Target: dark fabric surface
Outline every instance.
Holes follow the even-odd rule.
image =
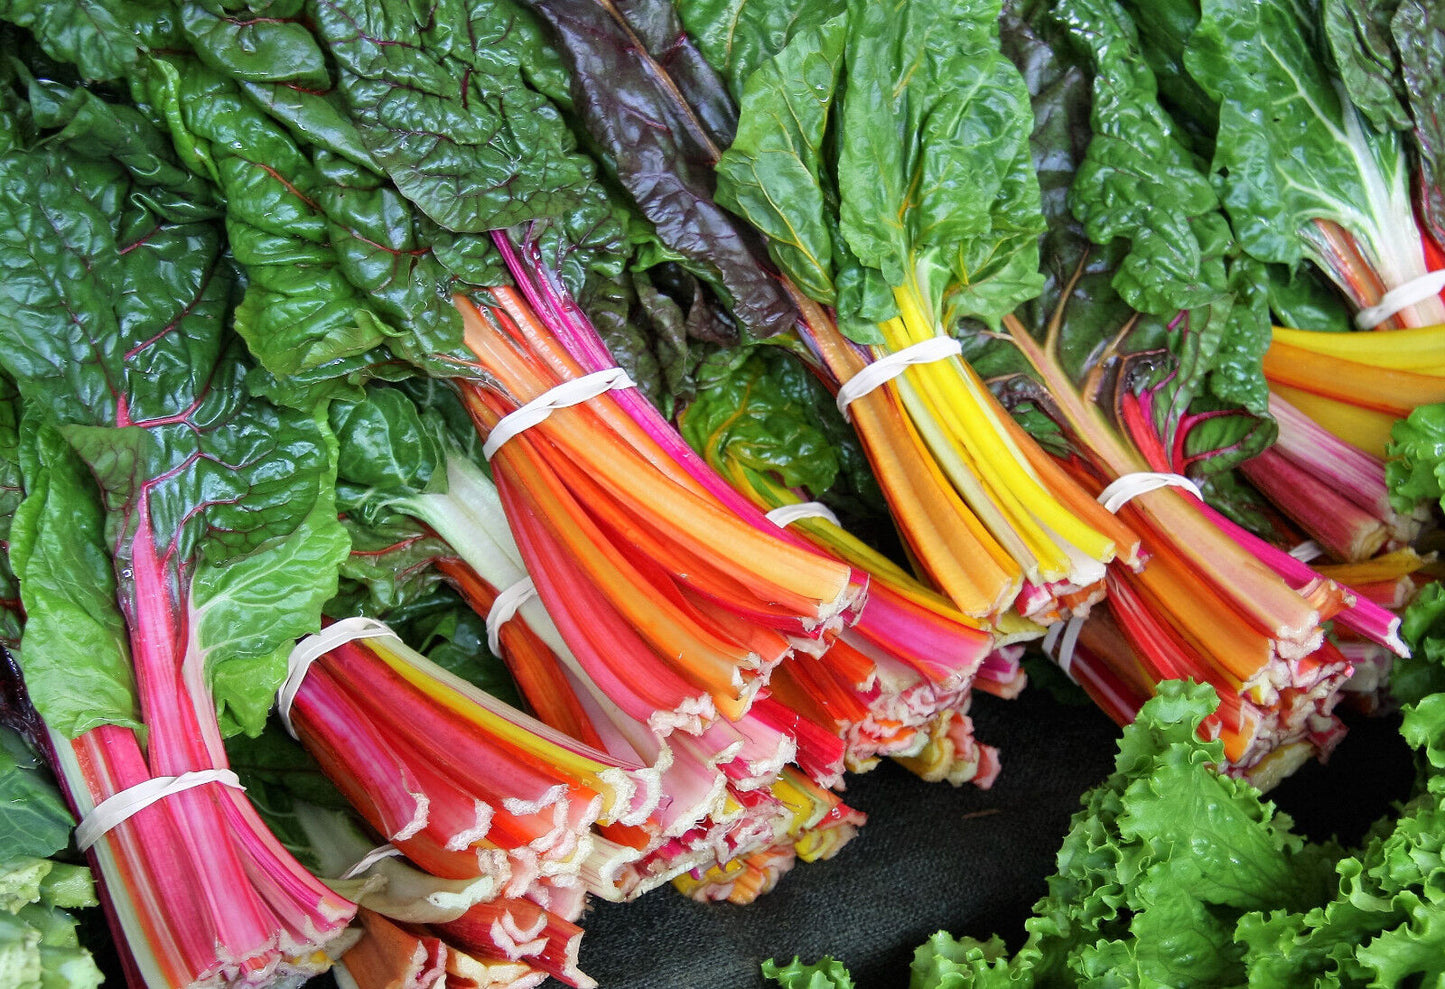
[[[849,781],[845,799],[871,817],[859,836],[828,862],[797,865],[772,892],[751,905],[697,904],[665,888],[628,904],[599,904],[585,919],[580,966],[606,989],[759,989],[769,985],[758,972],[763,959],[833,955],[848,964],[860,989],[903,989],[914,948],[939,929],[982,937],[1001,933],[1015,949],[1023,937],[1023,921],[1041,894],[1080,794],[1109,774],[1118,729],[1094,708],[1062,705],[1041,690],[1031,690],[1014,702],[978,697],[973,710],[978,737],[1002,748],[1003,771],[992,790],[924,783],[891,763]],[[1308,765],[1272,795],[1310,838],[1356,841],[1392,801],[1405,796],[1412,776],[1411,760],[1397,733],[1398,718],[1358,720],[1328,766]]]

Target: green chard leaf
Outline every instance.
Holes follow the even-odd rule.
[[[23,456],[26,499],[17,507],[11,531],[9,559],[19,582],[27,619],[21,639],[21,660],[31,701],[50,727],[70,738],[103,724],[140,728],[126,626],[116,601],[116,577],[109,559],[104,514],[93,479],[55,426],[31,424]]]
[[[1036,412],[1021,421],[1042,440],[1056,440],[1058,424],[1036,375],[1043,373],[1103,406],[1116,430],[1128,430],[1139,449],[1151,449],[1173,469],[1202,479],[1220,474],[1265,447],[1274,437],[1260,361],[1269,341],[1267,297],[1259,283],[1262,266],[1240,255],[1203,169],[1158,99],[1151,73],[1138,56],[1138,41],[1131,20],[1113,0],[1070,0],[1055,8],[1038,8],[1028,20],[1004,19],[1006,48],[1026,75],[1034,105],[1033,152],[1049,228],[1040,241],[1044,291],[1017,311],[1022,330],[1040,339],[1049,367],[1031,368],[1011,343],[981,333],[969,340],[969,358],[1014,408]],[[1092,446],[1089,437],[1066,437],[1067,441]],[[1123,416],[1125,405],[1136,406],[1141,415]]]
[[[1024,80],[1000,51],[998,3],[957,0],[852,4],[843,15],[818,23],[788,24],[789,42],[745,79],[738,140],[718,163],[719,196],[771,238],[773,259],[813,298],[836,306],[841,329],[861,342],[878,342],[877,323],[897,314],[894,290],[909,290],[942,326],[966,316],[993,322],[1039,292],[1037,238],[1044,228],[1028,146],[1031,112]]]
[[[653,404],[669,419],[696,396],[698,387],[695,375],[711,346],[737,344],[736,328],[698,279],[677,264],[665,263],[644,270],[628,272],[619,279],[591,281],[579,298],[612,355]]]
[[[1175,335],[1171,349],[1180,359],[1176,396],[1168,404],[1179,410],[1206,389],[1216,400],[1238,403],[1260,417],[1267,409],[1267,388],[1260,365],[1270,337],[1265,297],[1259,292],[1260,266],[1233,258],[1238,251],[1207,175],[1207,166],[1192,151],[1159,100],[1154,76],[1142,58],[1133,22],[1114,0],[1069,0],[1058,8],[1058,15],[1090,57],[1094,71],[1091,125],[1093,135],[1070,192],[1070,206],[1092,241],[1104,245],[1121,238],[1129,244],[1111,283],[1124,301],[1139,312],[1166,317],[1186,312],[1196,331]],[[1247,416],[1220,438],[1220,423],[1214,422],[1191,440],[1197,450],[1228,448],[1255,425]],[[1242,454],[1209,465],[1218,471],[1243,458]],[[1156,423],[1167,439],[1175,430],[1171,420]],[[1256,440],[1244,454],[1255,452],[1263,443]]]
[[[1445,244],[1445,120],[1438,111],[1445,92],[1445,80],[1439,68],[1445,62],[1445,9],[1431,0],[1402,0],[1391,22],[1391,32],[1399,54],[1400,72],[1413,123],[1412,135],[1419,161],[1421,205],[1425,220],[1438,244]]]
[[[314,90],[327,90],[331,82],[324,56],[304,22],[304,0],[267,0],[244,7],[213,1],[204,3],[191,1],[179,5],[182,30],[204,62],[237,81],[259,83],[287,80]]]
[[[1199,154],[1206,157],[1212,154],[1218,111],[1217,102],[1192,78],[1184,61],[1191,37],[1200,19],[1200,0],[1122,0],[1137,28],[1142,44],[1142,54],[1156,78],[1163,103],[1188,130],[1189,136]]]
[[[396,388],[378,387],[369,390],[364,400],[356,402],[334,402],[330,409],[331,425],[340,443],[338,491],[342,510],[350,516],[358,516],[370,523],[394,518],[393,502],[418,494],[446,490],[445,463],[450,447],[442,427],[434,416],[425,416],[408,397]]]
[[[1352,315],[1344,300],[1318,269],[1312,266],[1303,266],[1292,271],[1283,265],[1269,265],[1264,277],[1267,285],[1269,307],[1276,323],[1286,327],[1323,332],[1349,332],[1354,330]]]
[[[182,28],[200,60],[221,75],[233,80],[261,109],[288,128],[298,142],[345,158],[364,168],[381,171],[363,145],[335,86],[324,51],[306,23],[304,0],[279,0],[231,10],[225,4],[190,2],[181,5]]]
[[[440,232],[377,173],[339,154],[301,144],[231,80],[193,58],[169,57],[151,61],[148,96],[169,125],[177,148],[194,169],[215,181],[225,201],[227,233],[232,254],[247,274],[246,291],[236,314],[237,329],[268,373],[283,379],[301,375],[340,376],[348,361],[364,357],[384,343],[405,356],[456,350],[460,344],[460,318],[449,302],[449,290],[460,277],[439,258],[458,238]],[[486,279],[496,268],[467,266],[464,276]],[[484,258],[491,245],[482,240]]]
[[[807,491],[812,498],[828,502],[852,527],[855,521],[871,524],[886,514],[876,482],[855,433],[837,412],[827,391],[801,361],[780,346],[759,346],[739,352],[718,351],[698,369],[699,395],[678,418],[678,426],[686,441],[723,475],[751,477],[743,485],[756,491],[780,486]]]
[[[946,2],[854,5],[851,9],[839,132],[838,177],[840,232],[858,263],[877,272],[894,289],[916,279],[922,299],[948,324],[963,316],[993,322],[1039,292],[1037,237],[1045,229],[1028,140],[1033,120],[1025,81],[999,49],[999,4],[983,0],[950,0]],[[929,43],[936,36],[948,38],[947,43]]]
[[[814,410],[826,400],[826,393],[801,364],[778,348],[759,347],[721,367],[712,366],[705,387],[679,420],[679,427],[687,441],[715,466],[726,464],[728,470],[743,469],[764,475],[775,474],[787,488],[805,488],[819,496],[831,488],[840,468],[838,457]]]
[[[388,616],[391,621],[397,612],[425,599],[435,591],[443,579],[435,564],[438,559],[455,555],[450,546],[415,520],[399,517],[367,524],[358,517],[347,517],[342,520],[351,541],[352,550],[340,568],[342,581],[337,596],[327,603],[326,612],[337,619],[355,615]]]
[[[205,667],[225,731],[260,731],[291,640],[318,628],[320,604],[335,591],[336,567],[348,547],[333,504],[334,454],[321,410],[283,410],[247,394],[241,344],[225,328],[235,288],[218,225],[195,209],[177,209],[174,190],[72,127],[57,138],[3,157],[3,240],[8,318],[0,329],[0,360],[37,416],[47,419],[30,498],[38,501],[24,556],[23,583],[42,557],[47,518],[66,507],[80,519],[92,497],[66,462],[57,434],[84,461],[100,490],[105,547],[78,540],[65,561],[66,580],[35,587],[46,607],[28,610],[22,653],[36,698],[63,688],[36,683],[34,636],[66,638],[70,631],[42,618],[49,606],[58,622],[77,611],[77,580],[90,600],[109,578],[132,641],[149,650],[184,648]],[[112,692],[85,697],[56,726],[72,733],[100,722],[127,723]],[[94,640],[68,654],[75,670],[96,669],[110,660]],[[94,612],[108,641],[114,633],[110,606]]]
[[[480,234],[538,219],[572,216],[569,222],[592,226],[615,224],[609,204],[595,192],[595,166],[577,151],[574,138],[550,100],[528,84],[521,66],[550,57],[537,22],[508,0],[445,0],[424,10],[401,3],[375,4],[349,0],[324,0],[313,7],[319,32],[339,66],[341,88],[364,145],[401,193],[441,228],[460,234]]]
[[[688,33],[711,64],[722,73],[733,96],[742,102],[746,82],[753,72],[778,53],[798,34],[815,29],[846,11],[846,0],[821,0],[815,3],[800,4],[792,0],[696,0],[679,6],[679,13]]]
[[[341,86],[365,144],[405,195],[446,228],[476,232],[511,226],[535,217],[559,215],[573,204],[571,189],[589,179],[587,165],[571,153],[554,108],[524,84],[517,61],[526,43],[514,35],[515,14],[508,3],[483,1],[479,3],[446,2],[416,11],[404,4],[318,3],[315,10],[320,33],[341,67]]]
[[[1403,130],[1409,128],[1411,122],[1400,88],[1398,61],[1390,28],[1391,19],[1401,0],[1324,0],[1319,12],[1330,53],[1350,101],[1380,130]]]
[[[847,20],[840,15],[796,36],[777,56],[764,62],[747,80],[740,99],[748,111],[742,119],[736,138],[717,166],[719,203],[751,221],[766,236],[772,261],[809,297],[830,306],[836,302],[832,209],[837,197],[824,170],[824,140],[842,63]]]
[[[765,263],[757,235],[715,203],[713,167],[719,156],[718,143],[731,139],[731,130],[717,120],[720,112],[708,109],[719,96],[720,83],[712,85],[711,99],[694,106],[697,62],[684,58],[678,78],[649,46],[648,30],[638,31],[612,4],[598,0],[526,0],[527,6],[550,26],[572,74],[572,103],[578,117],[600,149],[613,179],[622,186],[668,250],[685,259],[687,268],[717,289],[745,330],[757,338],[768,337],[794,326],[797,310]]]
[[[1067,0],[1055,9],[1078,43],[1087,50],[1094,72],[1091,128],[1093,135],[1069,196],[1072,209],[1093,242],[1104,245],[1117,238],[1127,238],[1131,248],[1120,263],[1113,284],[1125,301],[1140,311],[1164,315],[1215,303],[1227,294],[1225,256],[1233,246],[1227,224],[1207,175],[1207,168],[1177,136],[1177,126],[1158,101],[1155,77],[1143,60],[1133,24],[1115,0]]]
[[[23,471],[21,460],[21,410],[18,393],[12,381],[0,374],[0,546],[7,550],[0,553],[0,646],[13,653],[18,650],[23,620],[19,585],[11,563],[8,549],[12,544],[12,529],[15,515],[24,498]]]
[[[1383,279],[1401,281],[1395,262],[1403,246],[1392,241],[1416,239],[1402,144],[1394,132],[1376,132],[1342,96],[1327,68],[1320,29],[1308,2],[1237,3],[1203,0],[1202,16],[1185,57],[1190,74],[1219,105],[1219,122],[1212,166],[1236,235],[1244,249],[1262,261],[1296,265],[1307,256],[1331,272],[1327,249],[1314,231],[1317,219],[1336,222],[1356,240]]]
[[[180,34],[177,12],[168,0],[0,0],[0,18],[30,30],[46,54],[57,61],[73,64],[85,80],[107,81],[123,79],[136,71],[144,52],[176,43]]]

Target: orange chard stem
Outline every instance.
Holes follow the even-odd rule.
[[[1281,384],[1348,404],[1402,418],[1419,406],[1445,401],[1445,378],[1404,370],[1379,367],[1355,362],[1275,341],[1264,355],[1263,370],[1271,384]]]
[[[918,564],[963,613],[976,619],[996,615],[1016,596],[1021,580],[1021,570],[966,506],[931,457],[912,424],[886,389],[878,389],[852,403],[848,409],[896,522]],[[839,382],[851,380],[866,364],[817,306],[809,302],[803,311],[821,358]]]

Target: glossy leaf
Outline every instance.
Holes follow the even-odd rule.
[[[528,6],[551,26],[572,73],[573,103],[581,121],[609,159],[609,166],[666,247],[688,259],[693,270],[721,288],[734,315],[753,336],[767,337],[792,327],[797,313],[763,259],[763,249],[756,235],[714,202],[713,166],[720,152],[714,136],[685,99],[684,90],[652,56],[642,38],[604,0],[529,0]]]
[[[127,157],[87,142],[73,124],[60,138],[0,160],[6,179],[3,203],[6,237],[0,244],[10,275],[4,290],[19,305],[0,333],[0,359],[36,412],[52,422],[98,481],[104,513],[104,550],[95,545],[83,562],[87,589],[105,588],[107,553],[118,581],[111,592],[129,623],[188,637],[203,656],[227,730],[259,731],[280,675],[284,643],[317,627],[320,602],[334,590],[336,564],[346,548],[331,502],[333,453],[316,413],[279,409],[246,393],[240,344],[225,327],[234,286],[216,223],[167,204],[169,191]],[[77,519],[85,497],[73,477],[60,486],[61,446],[53,439],[43,444],[54,497],[74,499]],[[139,573],[158,567],[167,600],[138,600]],[[113,710],[61,721],[67,730],[119,717]],[[27,636],[46,633],[35,610],[28,608]],[[65,586],[52,591],[57,607],[74,607]],[[106,662],[105,650],[96,648],[79,666]],[[259,623],[248,609],[263,609],[268,619]],[[32,547],[26,568],[39,562]]]
[[[686,28],[708,60],[722,72],[734,97],[741,100],[746,82],[755,70],[783,49],[796,35],[813,29],[844,12],[847,0],[822,0],[816,3],[798,3],[793,0],[698,0],[679,5],[679,11]]]
[[[732,145],[717,164],[718,202],[747,219],[767,237],[769,255],[808,297],[830,305],[835,303],[832,203],[835,197],[825,159],[824,141],[842,62],[847,20],[840,15],[802,34],[748,78],[741,100],[750,109]]]

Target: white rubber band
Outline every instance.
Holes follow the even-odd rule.
[[[311,664],[331,650],[349,642],[360,639],[386,636],[397,637],[385,623],[369,617],[357,616],[341,620],[299,641],[289,655],[287,676],[277,693],[277,712],[286,730],[293,738],[297,737],[290,719],[290,709]]]
[[[840,525],[838,518],[826,505],[815,501],[812,501],[778,507],[767,512],[765,518],[782,529],[793,523],[807,518],[822,518],[836,525]]]
[[[1105,488],[1096,499],[1109,513],[1116,513],[1133,498],[1166,487],[1176,487],[1187,490],[1203,501],[1202,492],[1194,481],[1180,474],[1152,472],[1138,472],[1121,476]]]
[[[864,367],[860,372],[841,385],[836,396],[837,407],[846,420],[850,418],[848,407],[853,402],[869,393],[900,374],[911,365],[930,363],[962,355],[962,347],[959,341],[951,337],[937,336],[882,356]]]
[[[501,650],[499,636],[501,627],[515,616],[518,610],[537,593],[535,583],[531,577],[524,577],[498,594],[487,614],[485,621],[488,646],[494,656],[501,657]]]
[[[1422,275],[1386,292],[1377,304],[1361,310],[1354,317],[1355,326],[1362,330],[1371,330],[1401,311],[1445,290],[1445,268]]]
[[[518,434],[544,421],[556,410],[580,404],[611,390],[636,386],[622,368],[610,368],[563,382],[504,416],[492,429],[483,447],[483,456],[489,461],[504,443]]]
[[[377,862],[389,857],[397,857],[403,854],[402,850],[389,843],[374,848],[337,878],[341,880],[348,880],[356,878]]]
[[[208,783],[217,783],[240,790],[245,789],[236,774],[228,769],[214,768],[187,772],[177,776],[154,777],[113,795],[97,804],[79,823],[74,832],[77,848],[84,853],[106,834],[142,810],[167,797]]]
[[[1305,540],[1288,551],[1289,555],[1299,561],[1307,564],[1324,555],[1323,549],[1313,540]]]
[[[1071,670],[1078,638],[1085,620],[1084,616],[1075,615],[1066,622],[1058,622],[1051,626],[1042,643],[1046,652],[1053,653],[1056,664],[1070,679],[1074,679]]]

